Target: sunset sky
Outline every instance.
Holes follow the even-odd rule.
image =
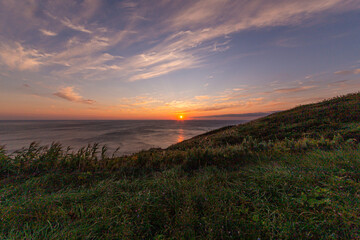
[[[0,0],[0,120],[13,119],[175,119],[182,115],[187,119],[206,119],[243,118],[261,115],[268,112],[277,111],[360,90],[360,0],[354,0],[180,0],[137,1],[95,0],[73,1],[65,0],[50,1],[36,0]]]

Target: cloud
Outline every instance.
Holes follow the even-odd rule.
[[[240,103],[238,102],[225,102],[223,103],[219,103],[211,104],[211,106],[206,106],[195,108],[190,108],[186,111],[183,112],[203,112],[216,111],[223,110],[231,108],[239,107],[240,105]]]
[[[289,1],[285,0],[267,1],[256,0],[249,2],[237,1],[201,0],[188,2],[170,21],[173,27],[181,28],[186,27],[193,30],[198,28],[198,34],[196,34],[198,39],[207,39],[251,28],[260,28],[272,26],[291,25],[298,24],[320,12],[333,10],[343,11],[344,9],[351,9],[351,7],[359,7],[359,3],[354,0],[345,2],[341,0],[326,0],[304,1]],[[209,28],[203,31],[205,26]],[[222,14],[226,11],[226,15]]]
[[[42,53],[35,49],[25,49],[20,43],[16,42],[15,44],[9,45],[4,44],[0,45],[0,57],[3,63],[10,67],[11,69],[26,70],[38,70],[39,66],[43,64],[50,55]]]
[[[277,111],[273,111],[271,112],[257,112],[253,113],[235,114],[227,114],[217,115],[201,116],[197,116],[192,118],[218,118],[216,119],[223,118],[229,118],[246,119],[252,119],[266,116],[276,112]]]
[[[50,12],[44,9],[44,13],[51,18],[57,21],[58,21],[65,26],[74,30],[77,31],[91,34],[94,31],[91,31],[84,26],[79,24],[76,24],[67,17],[61,18],[63,17],[58,17],[54,15]],[[77,21],[83,20],[87,18],[92,15],[96,11],[99,4],[99,2],[95,0],[96,1],[90,0],[86,0],[88,1],[84,1],[82,11],[81,9],[82,14],[75,15],[73,18],[79,20]]]
[[[197,100],[207,100],[211,98],[211,97],[207,95],[202,95],[204,96],[195,96],[194,98]]]
[[[85,99],[76,92],[74,91],[74,87],[70,86],[71,87],[65,87],[60,89],[58,92],[54,93],[55,96],[65,99],[72,102],[76,102],[88,104],[93,104],[97,101],[89,99]]]
[[[197,59],[189,57],[177,56],[173,56],[171,53],[164,58],[170,57],[162,62],[157,59],[151,60],[140,61],[136,63],[136,61],[130,62],[128,66],[134,66],[138,73],[129,78],[129,81],[134,81],[148,79],[164,75],[177,70],[189,68],[193,68],[197,67],[198,63]],[[163,56],[159,56],[160,58]]]
[[[75,37],[70,39],[67,43],[67,48],[63,51],[57,54],[54,58],[55,60],[59,60],[68,61],[75,60],[80,58],[84,58],[79,60],[83,61],[83,60],[89,59],[97,58],[97,52],[101,52],[109,46],[109,39],[105,37],[95,36],[86,41],[80,41]]]
[[[64,18],[60,18],[54,15],[47,11],[45,11],[45,14],[51,18],[61,23],[65,26],[71,29],[82,32],[91,34],[93,32],[85,28],[85,26],[73,23],[70,19],[66,17]],[[88,7],[85,7],[85,9],[84,13],[88,13],[89,15],[93,14],[93,13],[95,10]],[[93,6],[93,4],[88,4],[85,6]],[[90,12],[92,13],[89,14],[89,12]],[[85,17],[84,15],[83,17]],[[94,5],[95,7],[95,4]]]
[[[315,87],[316,86],[302,86],[300,87],[286,88],[278,89],[268,92],[265,93],[291,93],[303,91],[311,89]]]
[[[73,24],[70,19],[66,18],[64,19],[60,20],[62,24],[63,24],[69,28],[74,29],[72,30],[80,31],[82,32],[91,34],[93,32],[89,30],[84,27],[85,26]]]
[[[57,34],[57,33],[47,30],[43,29],[39,29],[39,30],[43,35],[48,36],[56,36]]]
[[[157,44],[142,52],[118,61],[105,69],[130,81],[136,81],[154,78],[184,69],[197,68],[203,66],[208,56],[229,49],[229,35],[238,32],[254,28],[259,28],[288,25],[296,25],[320,12],[341,11],[360,6],[356,1],[350,0],[345,4],[339,0],[324,0],[293,2],[294,1],[276,0],[277,4],[259,0],[248,3],[237,1],[199,0],[201,1],[187,1],[181,2],[181,7],[179,2],[163,2],[157,6],[159,12],[163,7],[167,9],[167,19],[153,19],[153,28],[158,30],[156,35],[149,30],[137,26],[133,30],[135,38],[133,40],[134,44],[139,39],[149,39]],[[144,11],[144,4],[137,4],[135,14],[140,14],[152,11]],[[136,6],[128,0],[122,7],[129,8]],[[109,47],[114,45],[110,36]],[[172,12],[168,5],[176,6]],[[151,4],[145,4],[146,8],[152,8]],[[160,35],[165,36],[163,39],[156,37]],[[288,47],[290,40],[285,40]],[[136,33],[141,31],[141,36]],[[222,41],[218,38],[226,38]]]
[[[32,49],[51,49],[42,47],[41,43],[21,41],[31,49],[22,49],[22,57],[11,57],[12,52],[6,54],[4,62],[15,69],[30,70],[38,69],[42,65],[51,66],[61,65],[65,67],[52,73],[59,75],[72,74],[85,79],[89,77],[100,79],[114,78],[131,81],[136,81],[160,77],[179,70],[197,68],[205,65],[208,57],[230,48],[231,34],[252,29],[280,26],[296,25],[321,13],[341,12],[359,8],[360,4],[358,0],[309,0],[299,1],[277,0],[229,1],[231,0],[167,1],[153,1],[124,1],[113,5],[97,0],[87,0],[80,3],[63,1],[51,1],[40,4],[35,1],[29,1],[32,10],[27,14],[26,25],[34,24],[26,29],[35,29],[48,37],[58,35],[56,45],[49,51],[52,57],[38,55],[40,52],[31,52]],[[24,7],[19,8],[17,3],[12,1],[4,1],[1,13],[8,11],[7,17],[14,12],[18,19],[21,11],[31,9]],[[66,27],[75,30],[62,39],[61,29]],[[57,24],[57,33],[47,30],[51,24]],[[117,56],[123,49],[130,49],[125,51],[128,55],[123,58]],[[289,38],[279,44],[289,45]],[[151,20],[151,24],[144,24],[144,19]],[[55,8],[59,17],[52,15]],[[140,48],[135,45],[143,43],[144,48]],[[105,12],[109,16],[102,16]],[[107,58],[111,54],[113,59]],[[20,55],[18,50],[16,56]]]
[[[164,102],[161,100],[157,99],[144,95],[146,96],[139,96],[128,98],[122,98],[121,100],[122,106],[131,107],[135,107],[147,105],[157,105]]]
[[[226,41],[221,43],[215,42],[213,45],[213,49],[210,51],[215,52],[223,52],[229,49],[231,47],[227,44],[229,44],[230,40],[228,40]]]
[[[320,12],[333,11],[340,11],[360,6],[356,1],[349,1],[345,4],[340,0],[293,1],[278,0],[277,3],[265,1],[253,1],[250,3],[245,3],[237,1],[201,0],[199,1],[187,1],[167,20],[162,23],[165,31],[171,33],[168,37],[161,41],[154,47],[145,52],[144,55],[152,55],[156,58],[147,62],[138,62],[134,59],[130,60],[129,66],[134,67],[135,75],[130,78],[130,81],[134,81],[156,77],[178,70],[193,67],[199,67],[206,57],[212,52],[225,50],[229,48],[227,40],[220,44],[211,42],[221,37],[225,37],[231,34],[253,28],[259,28],[289,25],[296,25]],[[167,61],[161,62],[162,57],[167,57]],[[169,66],[176,65],[176,67],[166,67]]]
[[[349,75],[356,74],[360,74],[360,68],[356,69],[350,70],[344,70],[335,72],[334,74],[339,75]]]

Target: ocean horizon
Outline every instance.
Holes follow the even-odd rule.
[[[49,145],[54,142],[61,143],[64,148],[70,146],[73,152],[89,144],[99,143],[100,146],[107,145],[110,154],[118,148],[117,155],[126,155],[152,148],[166,148],[171,145],[218,128],[247,122],[244,120],[147,120],[0,120],[0,145],[4,145],[7,152],[12,153],[23,148],[27,148],[32,142],[36,142],[42,145]]]

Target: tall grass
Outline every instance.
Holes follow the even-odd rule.
[[[20,150],[9,156],[5,154],[5,150],[1,147],[0,152],[0,179],[6,177],[17,175],[29,175],[34,176],[45,173],[58,171],[65,172],[80,172],[115,171],[122,170],[126,171],[130,169],[142,171],[164,170],[176,166],[180,166],[186,170],[194,170],[208,166],[227,167],[232,166],[232,164],[244,164],[255,161],[260,156],[267,156],[275,158],[283,154],[294,153],[300,153],[308,150],[317,149],[329,150],[340,149],[344,147],[356,147],[358,143],[356,139],[347,139],[346,142],[340,134],[335,134],[332,139],[326,139],[322,137],[319,139],[305,138],[297,139],[285,139],[281,141],[260,141],[250,136],[244,138],[240,144],[215,147],[198,146],[184,150],[172,150],[152,149],[148,151],[142,151],[129,156],[115,157],[107,157],[107,146],[100,147],[99,144],[89,145],[74,152],[58,143],[53,143],[49,146],[41,146],[33,141],[28,148]]]
[[[360,175],[360,149],[344,147],[334,150],[325,150],[315,149],[300,153],[289,152],[270,161],[268,156],[259,154],[257,163],[245,165],[232,165],[231,169],[208,166],[196,171],[189,171],[180,166],[162,171],[156,171],[143,175],[123,175],[116,173],[106,176],[91,172],[73,173],[48,173],[29,178],[2,182],[0,190],[1,201],[0,206],[1,219],[0,226],[0,238],[6,239],[185,239],[331,239],[355,239],[359,237],[359,218],[357,214],[360,210],[358,191]]]

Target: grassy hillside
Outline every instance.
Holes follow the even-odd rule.
[[[207,146],[211,146],[232,145],[241,143],[246,136],[251,136],[260,140],[282,140],[286,138],[291,139],[298,139],[303,137],[320,138],[330,138],[339,133],[345,138],[354,138],[360,141],[360,93],[356,93],[327,100],[318,103],[301,106],[285,111],[272,114],[263,118],[233,127],[227,127],[204,134],[178,144],[173,145],[168,149],[185,149],[191,147],[200,145]]]
[[[360,209],[360,147],[359,143],[360,129],[360,94],[356,93],[314,104],[298,107],[241,125],[219,129],[172,146],[167,149],[153,149],[122,157],[113,157],[107,153],[106,147],[91,145],[76,152],[71,152],[57,143],[45,148],[34,143],[10,157],[0,147],[0,239],[258,239],[360,239]]]

